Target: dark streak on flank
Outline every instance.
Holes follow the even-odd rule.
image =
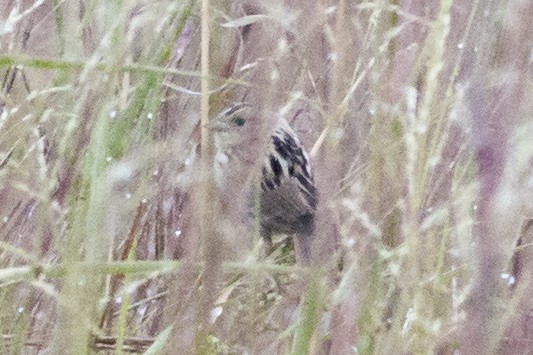
[[[318,202],[317,199],[317,194],[316,189],[312,181],[306,178],[300,174],[297,174],[295,177],[299,182],[301,185],[300,191],[304,194],[310,206],[314,209],[316,208]]]
[[[261,185],[264,191],[269,191],[273,190],[275,186],[274,185],[269,179],[265,178],[264,178],[262,183]]]
[[[270,163],[272,171],[274,174],[273,178],[274,180],[274,184],[278,187],[281,183],[281,178],[283,174],[282,166],[281,165],[277,158],[272,155],[270,155]]]
[[[293,176],[295,173],[295,168],[293,163],[291,162],[289,162],[288,171],[290,176]]]

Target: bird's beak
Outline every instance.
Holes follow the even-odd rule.
[[[215,119],[212,120],[203,126],[209,130],[220,132],[223,131],[227,131],[228,129],[228,124],[219,120]]]

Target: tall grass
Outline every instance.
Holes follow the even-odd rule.
[[[531,69],[533,4],[522,1],[289,1],[63,1],[7,1],[0,4],[0,69],[3,73],[0,109],[0,353],[80,353],[373,354],[518,354],[529,353],[533,340],[529,324],[531,281],[530,228],[531,130]],[[289,242],[265,258],[257,232],[245,218],[249,194],[245,187],[256,168],[270,129],[282,113],[310,152],[320,198],[312,266],[295,265]],[[254,105],[256,129],[250,131],[243,147],[252,158],[245,171],[232,171],[222,187],[212,167],[217,151],[205,123],[229,103],[244,100]]]

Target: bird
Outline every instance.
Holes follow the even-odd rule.
[[[270,134],[269,140],[266,146],[266,152],[257,152],[260,156],[258,171],[253,174],[250,185],[250,216],[258,217],[260,234],[266,245],[267,253],[272,252],[272,236],[282,234],[293,236],[297,262],[307,264],[311,262],[311,246],[315,228],[315,217],[318,200],[318,195],[313,176],[309,157],[297,135],[284,118],[280,115]],[[252,145],[246,139],[247,135],[257,134],[257,120],[251,119],[255,116],[254,106],[244,102],[239,102],[231,105],[211,120],[207,127],[214,131],[215,146],[217,150],[215,158],[215,176],[217,181],[224,181],[224,171],[229,166],[238,166],[234,160],[246,160],[247,154],[243,154],[243,150],[252,149]],[[255,154],[255,159],[248,158],[249,166],[253,165],[253,161],[259,157]],[[236,174],[245,174],[245,171],[237,171]],[[242,164],[238,169],[244,169]],[[252,197],[258,195],[258,199]]]

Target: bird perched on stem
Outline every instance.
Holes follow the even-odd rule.
[[[259,154],[264,155],[257,173],[252,174],[253,180],[249,187],[251,192],[256,190],[258,198],[251,198],[252,204],[252,216],[257,216],[259,223],[260,235],[264,240],[269,253],[272,247],[272,236],[279,234],[295,235],[294,244],[298,261],[307,264],[311,258],[311,244],[314,231],[316,206],[318,197],[311,170],[309,158],[295,133],[290,127],[284,118],[280,117],[273,129],[265,152]],[[246,140],[246,134],[252,134],[250,130],[258,127],[248,127],[253,110],[251,106],[245,103],[238,103],[225,110],[209,123],[209,127],[214,130],[215,144],[218,150],[215,171],[218,181],[224,181],[224,173],[230,166],[232,171],[242,175],[252,166],[255,159],[250,160],[245,151],[253,148]]]

